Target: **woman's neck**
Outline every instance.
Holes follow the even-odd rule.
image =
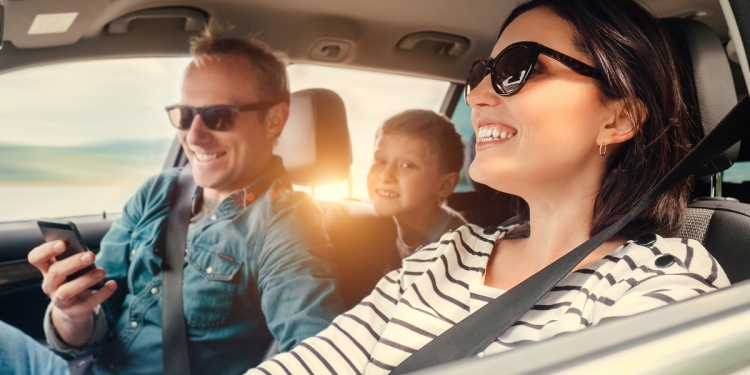
[[[593,214],[599,185],[598,181],[585,181],[573,179],[566,187],[561,184],[541,184],[532,192],[526,191],[524,198],[529,205],[530,221],[530,234],[528,238],[506,240],[497,242],[489,260],[485,284],[496,288],[509,289],[555,261],[590,238],[593,221]],[[623,239],[615,238],[608,241],[585,258],[575,269],[580,269],[606,256],[623,243]],[[548,187],[544,192],[544,187]]]
[[[593,214],[596,196],[581,196],[576,198],[570,197],[552,202],[529,200],[529,222],[531,229],[530,235],[524,242],[529,262],[537,264],[542,268],[560,257],[577,246],[589,239],[593,221]]]
[[[421,243],[433,228],[444,211],[439,205],[431,205],[428,207],[421,207],[418,209],[403,213],[394,215],[394,220],[396,223],[399,234],[404,243],[410,246]]]

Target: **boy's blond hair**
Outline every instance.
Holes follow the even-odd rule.
[[[377,130],[376,138],[380,138],[382,135],[403,134],[425,141],[429,149],[438,156],[438,166],[440,171],[444,173],[458,172],[462,169],[464,156],[464,144],[460,135],[456,130],[455,125],[446,117],[429,110],[412,109],[402,112],[386,120]]]

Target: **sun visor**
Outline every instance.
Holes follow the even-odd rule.
[[[89,27],[111,2],[107,0],[77,0],[57,1],[28,0],[24,1],[12,1],[6,2],[4,11],[13,16],[7,17],[4,26],[4,39],[11,42],[16,48],[32,48],[58,46],[74,44],[86,33]]]

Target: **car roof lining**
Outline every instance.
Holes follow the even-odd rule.
[[[470,8],[461,0],[357,1],[318,0],[256,0],[251,3],[243,0],[200,0],[189,3],[190,7],[202,10],[213,19],[235,28],[226,35],[256,38],[287,54],[291,62],[339,66],[432,78],[460,83],[464,80],[466,69],[477,56],[487,55],[494,44],[501,22],[519,1],[473,0]],[[126,34],[111,34],[105,29],[108,23],[120,17],[144,9],[186,6],[178,1],[130,0],[63,0],[52,2],[41,0],[6,1],[6,39],[11,45],[0,50],[0,73],[26,67],[68,61],[107,58],[162,56],[183,56],[188,54],[188,38],[191,34],[185,31],[176,18],[160,21],[136,20]],[[702,12],[706,14],[698,19],[708,24],[726,39],[726,25],[718,2],[714,0],[647,0],[645,5],[658,16],[688,16]],[[469,45],[461,56],[436,54],[434,46],[429,44],[410,50],[399,49],[397,45],[405,36],[416,32],[438,32],[465,38]],[[37,13],[79,12],[78,17],[66,34],[28,35],[26,31]],[[311,58],[311,49],[322,37],[352,42],[352,48],[347,57],[337,62],[327,62]],[[42,45],[55,47],[33,48]]]

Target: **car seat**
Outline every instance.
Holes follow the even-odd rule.
[[[719,122],[736,104],[737,100],[728,59],[721,42],[712,29],[697,21],[686,19],[665,19],[661,21],[674,39],[677,50],[689,73],[687,82],[682,82],[692,86],[698,104],[699,116],[704,134],[712,130]],[[705,246],[723,268],[732,283],[750,279],[750,205],[743,203],[731,198],[716,197],[695,198],[688,206],[685,223],[679,236],[695,239]],[[712,191],[717,191],[716,186],[722,181],[714,176],[730,167],[735,161],[739,152],[739,142],[697,173],[695,177],[711,176]]]
[[[325,89],[309,89],[293,93],[290,105],[290,117],[273,152],[282,157],[293,184],[312,188],[324,184],[339,182],[349,178],[349,171],[352,161],[352,153],[344,103],[335,92]],[[325,226],[334,249],[332,257],[341,277],[340,290],[348,309],[358,303],[371,292],[377,282],[387,271],[401,267],[400,258],[395,247],[396,237],[395,222],[389,217],[380,217],[374,211],[371,204],[349,199],[331,201],[317,201],[325,217]]]

